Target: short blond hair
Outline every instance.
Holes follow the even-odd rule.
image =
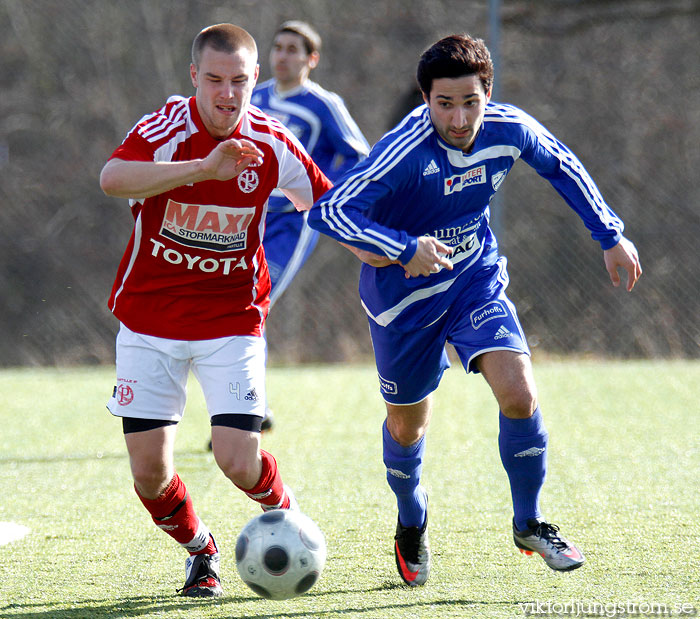
[[[198,68],[202,52],[205,47],[210,47],[217,51],[230,53],[234,53],[241,49],[245,49],[253,53],[256,59],[258,55],[256,43],[252,36],[244,29],[229,23],[223,23],[210,26],[204,29],[195,37],[192,47],[192,63]]]

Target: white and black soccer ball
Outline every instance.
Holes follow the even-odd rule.
[[[249,521],[238,536],[236,547],[236,563],[239,574],[244,582],[257,594],[267,599],[280,600],[296,597],[308,591],[318,579],[325,565],[326,553],[326,545],[323,533],[312,519],[298,511],[286,510],[272,510],[259,515]]]

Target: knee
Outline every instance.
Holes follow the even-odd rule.
[[[389,418],[387,421],[387,427],[391,436],[397,443],[403,447],[408,447],[418,442],[424,435],[427,428],[427,424],[422,424],[410,423],[406,420],[399,417],[393,419]]]
[[[408,447],[416,443],[425,435],[432,413],[432,398],[429,396],[417,404],[401,406],[386,403],[387,411],[386,425],[390,435],[397,443],[403,447]]]
[[[259,482],[262,471],[262,458],[259,450],[260,438],[259,433],[239,429],[225,426],[213,425],[212,430],[212,447],[215,460],[219,468],[230,481],[240,488],[245,489],[253,488]]]
[[[258,459],[252,459],[236,457],[230,457],[222,459],[217,459],[217,464],[227,478],[238,487],[245,489],[249,489],[254,487],[260,479],[261,471],[261,461]]]
[[[132,463],[132,474],[135,486],[140,494],[146,498],[151,499],[156,499],[164,492],[173,477],[174,473],[161,463],[141,463]]]
[[[528,385],[518,385],[504,391],[498,399],[501,412],[507,417],[515,419],[525,419],[531,417],[537,406],[537,396],[534,388]]]

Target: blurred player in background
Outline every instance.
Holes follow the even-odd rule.
[[[173,457],[176,428],[184,410],[186,384],[190,368],[202,386],[211,420],[214,457],[219,467],[232,482],[266,510],[296,507],[292,491],[283,483],[274,458],[259,447],[265,397],[265,342],[262,334],[269,306],[270,279],[261,243],[266,202],[276,186],[293,202],[306,209],[331,185],[294,136],[276,120],[248,105],[259,73],[256,43],[246,31],[229,23],[205,28],[194,40],[190,71],[195,97],[172,96],[158,112],[144,116],[115,151],[103,169],[100,181],[105,194],[129,199],[135,226],[117,273],[108,305],[121,323],[117,341],[117,384],[107,408],[121,418],[136,492],[155,523],[189,552],[183,595],[195,597],[221,596],[218,548],[211,533],[196,514],[190,494],[176,472]]]
[[[514,514],[512,525],[515,545],[523,552],[540,554],[550,569],[568,571],[583,565],[584,555],[541,515],[538,498],[545,479],[548,437],[538,403],[528,347],[515,310],[505,292],[508,282],[505,257],[498,254],[497,242],[489,226],[489,202],[518,158],[522,159],[550,182],[581,218],[603,250],[604,261],[614,286],[620,286],[619,267],[627,272],[627,288],[630,292],[642,273],[636,249],[622,234],[624,225],[605,202],[593,181],[573,153],[533,118],[512,105],[490,103],[494,66],[482,40],[455,34],[436,43],[422,55],[416,74],[425,102],[376,144],[369,156],[338,182],[309,212],[309,225],[355,248],[362,261],[360,295],[368,316],[382,394],[388,414],[383,429],[383,455],[389,484],[397,498],[398,518],[394,547],[399,576],[409,585],[425,584],[431,569],[427,531],[427,493],[420,483],[426,432],[432,410],[431,397],[448,365],[445,342],[453,344],[467,372],[482,372],[499,405],[499,452],[510,483]],[[454,501],[473,501],[456,487]]]
[[[309,79],[310,72],[319,64],[322,41],[316,30],[307,23],[300,21],[287,21],[280,25],[275,34],[269,59],[271,71],[274,77],[257,86],[252,97],[252,104],[281,121],[298,138],[314,161],[332,182],[368,154],[369,145],[338,94],[328,91]],[[274,191],[268,205],[264,245],[272,286],[270,295],[271,305],[281,296],[315,248],[319,235],[306,224],[307,213],[297,211],[292,203],[279,191]],[[272,414],[268,407],[262,430],[272,426]]]

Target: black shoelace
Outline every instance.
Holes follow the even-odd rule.
[[[556,525],[544,522],[540,522],[535,530],[535,535],[543,538],[551,542],[553,546],[559,550],[564,550],[569,546],[558,535],[559,527]]]

